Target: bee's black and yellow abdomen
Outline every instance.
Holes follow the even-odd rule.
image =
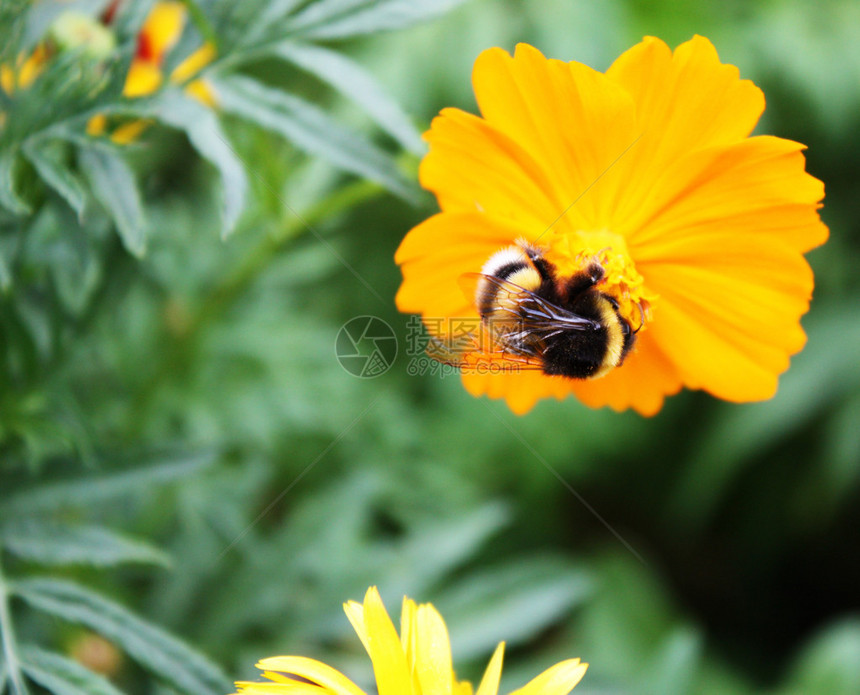
[[[590,330],[561,333],[548,339],[543,355],[545,374],[556,375],[582,379],[595,378],[603,375],[620,365],[633,343],[633,337],[628,325],[619,315],[611,300],[605,295],[595,290],[591,290],[580,295],[575,302],[575,310],[577,314],[593,320],[595,325]]]
[[[523,249],[517,246],[512,246],[496,253],[487,261],[481,271],[483,275],[495,277],[507,281],[532,292],[536,292],[541,286],[543,279]],[[495,313],[504,305],[504,301],[499,296],[497,287],[485,281],[480,283],[477,289],[476,301],[478,310],[482,317],[486,317]],[[515,311],[515,306],[504,307]]]

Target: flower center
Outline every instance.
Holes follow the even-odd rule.
[[[568,276],[580,271],[592,260],[597,260],[603,267],[606,274],[599,287],[601,292],[611,296],[619,302],[619,314],[626,319],[633,329],[644,328],[651,317],[651,306],[659,296],[645,287],[644,280],[636,268],[623,237],[608,230],[586,231],[580,230],[573,233],[556,233],[549,241],[548,260],[552,261],[561,275]]]

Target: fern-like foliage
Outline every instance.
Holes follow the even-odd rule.
[[[73,653],[56,635],[82,629],[100,635],[168,691],[196,695],[228,693],[231,684],[219,666],[174,635],[126,607],[132,601],[109,590],[108,575],[169,572],[172,558],[143,538],[114,530],[120,519],[101,510],[121,508],[160,487],[203,472],[218,455],[157,456],[151,464],[117,465],[109,459],[110,443],[100,441],[75,394],[101,386],[80,370],[82,337],[111,307],[151,245],[153,225],[147,191],[148,139],[153,132],[174,131],[177,171],[191,170],[187,155],[202,161],[217,181],[217,234],[226,239],[237,230],[257,176],[254,162],[244,160],[229,134],[238,119],[286,140],[298,151],[381,186],[409,202],[418,200],[417,186],[402,172],[396,149],[419,155],[423,147],[412,121],[366,70],[326,43],[403,27],[442,13],[460,0],[402,1],[184,0],[181,30],[155,64],[161,79],[147,90],[129,93],[129,72],[144,50],[142,37],[149,17],[163,3],[96,0],[77,2],[11,0],[0,5],[0,476],[0,693],[115,694],[141,687],[113,681]],[[376,123],[388,146],[348,125],[326,108],[338,91]],[[303,90],[292,91],[280,74],[297,75]],[[202,52],[209,52],[190,72],[181,69]],[[194,95],[194,83],[205,86],[207,98]],[[83,41],[73,38],[80,27],[90,33]]]

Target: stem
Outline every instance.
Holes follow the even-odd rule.
[[[239,297],[260,274],[286,244],[296,238],[305,230],[314,231],[311,225],[323,217],[339,213],[384,192],[383,188],[376,183],[362,180],[343,187],[326,198],[312,206],[300,216],[294,213],[277,235],[267,236],[253,249],[248,253],[239,265],[208,297],[191,327],[190,334],[198,331]]]
[[[0,564],[0,638],[3,644],[3,652],[5,657],[8,677],[10,682],[13,695],[29,695],[20,666],[20,662],[16,648],[16,640],[9,602],[10,591]]]

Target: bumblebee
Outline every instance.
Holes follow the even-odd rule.
[[[597,378],[620,366],[634,345],[637,332],[620,313],[618,300],[598,289],[605,275],[604,267],[595,259],[572,276],[562,276],[538,247],[521,240],[516,245],[499,250],[485,264],[480,272],[464,275],[464,287],[472,289],[475,305],[480,315],[483,332],[482,346],[474,345],[464,351],[462,345],[439,350],[439,345],[432,346],[437,350],[436,359],[465,368],[472,366],[482,358],[518,364],[523,367],[541,370],[548,375],[579,379]]]

